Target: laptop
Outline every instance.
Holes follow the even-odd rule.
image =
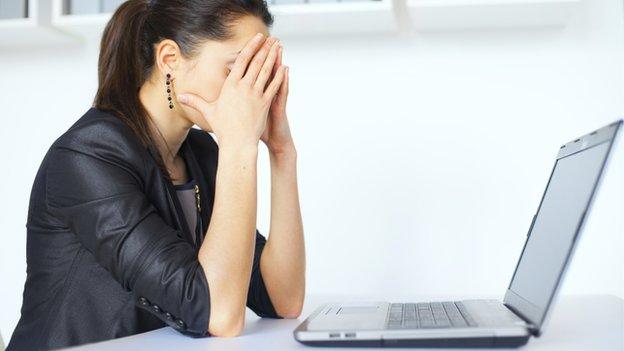
[[[546,321],[598,187],[617,135],[623,122],[620,120],[561,146],[544,193],[529,228],[526,241],[503,300],[477,300],[418,302],[363,302],[329,303],[321,306],[294,330],[294,338],[303,344],[315,346],[432,347],[517,347],[526,344],[531,336],[539,336],[542,332]]]

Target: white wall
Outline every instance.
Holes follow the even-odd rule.
[[[299,170],[308,259],[308,293],[372,294],[383,298],[390,289],[404,294],[457,296],[502,295],[509,281],[559,146],[563,143],[621,117],[624,110],[624,31],[621,0],[585,0],[566,29],[467,31],[399,36],[387,35],[302,38],[284,38],[286,61],[290,64],[292,80],[289,113],[300,156]],[[96,88],[96,45],[0,52],[0,63],[2,127],[0,131],[0,152],[3,170],[0,175],[0,222],[3,226],[0,249],[0,329],[6,341],[17,323],[25,274],[25,223],[31,184],[47,147],[89,107]],[[563,288],[562,293],[608,293],[624,297],[624,275],[622,253],[624,246],[624,143],[619,143]],[[268,230],[268,165],[262,156],[259,228],[264,234]]]

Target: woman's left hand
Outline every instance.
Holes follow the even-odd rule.
[[[270,152],[274,154],[279,154],[288,151],[294,150],[294,143],[291,136],[290,129],[286,112],[286,107],[289,89],[289,70],[287,66],[285,76],[277,94],[275,95],[269,111],[265,130],[260,138],[267,146]],[[277,60],[276,60],[273,72],[274,75],[282,63],[282,54],[283,48],[280,47]]]

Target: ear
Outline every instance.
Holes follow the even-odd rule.
[[[175,72],[178,68],[180,64],[181,57],[180,53],[180,49],[176,42],[169,39],[165,39],[156,45],[155,51],[156,59],[156,66],[158,70],[159,75],[164,78],[167,74],[171,74],[172,80],[175,79]]]

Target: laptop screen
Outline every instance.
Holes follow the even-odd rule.
[[[581,225],[584,218],[611,147],[614,131],[611,136],[585,148],[578,146],[578,151],[560,155],[553,170],[518,264],[505,299],[512,306],[539,328],[542,323],[567,262]],[[582,141],[587,144],[587,140]]]

